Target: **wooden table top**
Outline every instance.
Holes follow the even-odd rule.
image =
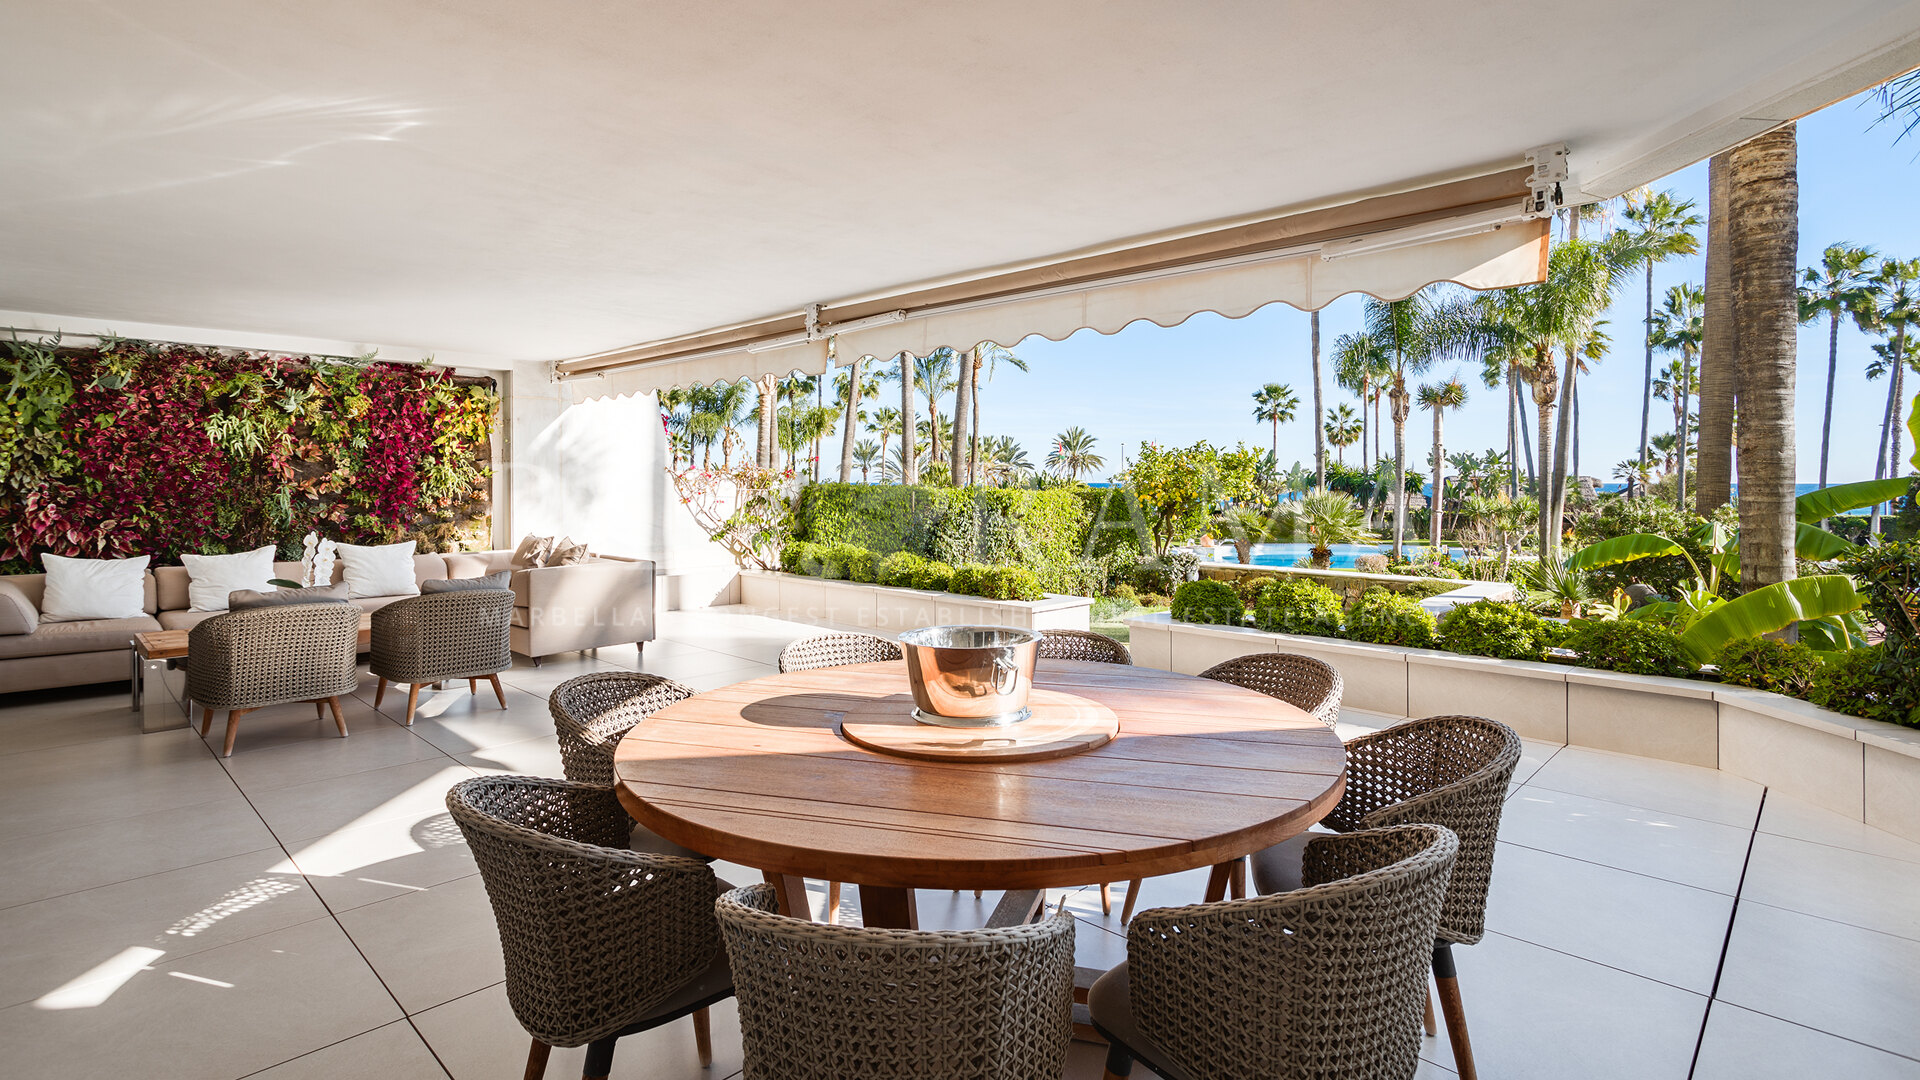
[[[185,629],[171,629],[145,632],[132,635],[138,649],[147,659],[170,659],[188,656],[189,650],[189,631]],[[370,613],[362,612],[358,640],[359,648],[364,651],[370,644]]]
[[[839,718],[852,704],[909,690],[902,661],[819,669],[762,678],[703,693],[659,711],[628,733],[616,750],[619,797],[636,819],[677,844],[768,872],[898,888],[1031,889],[1124,880],[1214,865],[1286,839],[1324,817],[1344,791],[1345,751],[1338,736],[1303,711],[1253,690],[1155,669],[1075,661],[1042,660],[1033,684],[1098,701],[1118,714],[1121,733],[1110,743],[1079,755],[1022,763],[916,761],[874,753],[846,741],[837,730]]]

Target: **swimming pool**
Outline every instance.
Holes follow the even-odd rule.
[[[1292,566],[1311,555],[1311,545],[1303,543],[1266,543],[1253,545],[1251,565],[1262,566]],[[1355,567],[1357,556],[1371,554],[1389,554],[1390,545],[1331,544],[1333,552],[1330,565],[1334,568],[1351,569]],[[1216,546],[1213,556],[1213,560],[1232,563],[1238,562],[1237,553],[1232,543]],[[1411,559],[1427,550],[1425,545],[1405,544],[1402,551]],[[1453,547],[1448,549],[1454,559],[1464,559],[1466,554],[1463,548]]]

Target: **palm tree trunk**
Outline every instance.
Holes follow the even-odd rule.
[[[1796,277],[1798,196],[1795,127],[1790,124],[1731,150],[1728,187],[1732,212],[1729,223],[1735,325],[1740,341],[1737,393],[1741,580],[1751,589],[1794,578],[1796,453],[1794,423],[1797,311]]]
[[[1360,456],[1359,460],[1362,467],[1372,460],[1368,455],[1369,412],[1367,391],[1368,387],[1367,381],[1363,379],[1360,394],[1360,415],[1361,423]]]
[[[849,382],[846,410],[843,419],[843,441],[841,450],[840,483],[847,483],[851,481],[854,445],[856,440],[856,421],[861,390],[862,361],[857,356],[848,368]]]
[[[1874,480],[1886,477],[1891,429],[1897,395],[1892,374],[1890,371],[1888,396],[1883,411],[1883,418],[1874,471]],[[1869,520],[1869,536],[1878,535],[1880,530],[1881,515],[1881,504],[1875,504],[1871,510]]]
[[[1703,346],[1700,361],[1700,433],[1694,501],[1694,511],[1704,517],[1731,500],[1734,409],[1739,374],[1737,329],[1733,312],[1732,257],[1728,232],[1732,213],[1729,179],[1730,152],[1715,155],[1709,162],[1709,189]]]
[[[984,362],[977,347],[968,373],[971,383],[971,415],[969,427],[969,462],[967,483],[971,485],[978,482],[980,466],[980,372]]]
[[[1645,360],[1643,386],[1643,405],[1641,423],[1638,462],[1643,475],[1648,467],[1653,374],[1653,345],[1652,340],[1653,318],[1653,260],[1650,255],[1646,260],[1645,281],[1645,300],[1646,320],[1643,328],[1645,341]]]
[[[1569,409],[1572,419],[1572,457],[1571,476],[1577,489],[1578,479],[1582,474],[1581,463],[1581,421],[1582,417],[1579,398],[1578,385],[1575,383],[1569,402]]]
[[[1837,371],[1837,340],[1841,317],[1837,309],[1830,316],[1829,357],[1821,438],[1821,448],[1818,483],[1821,489],[1827,488],[1831,428]],[[1826,527],[1823,519],[1821,526]]]
[[[1687,508],[1687,468],[1688,434],[1690,407],[1690,388],[1692,380],[1693,358],[1688,352],[1682,351],[1682,380],[1676,394],[1676,448],[1677,452],[1676,469],[1676,506],[1683,511]]]
[[[1310,313],[1311,347],[1314,411],[1315,466],[1316,488],[1324,490],[1326,483],[1326,449],[1322,387],[1320,335],[1320,312],[1316,309]]]
[[[1407,511],[1405,457],[1405,423],[1408,413],[1408,401],[1410,397],[1403,384],[1391,396],[1390,411],[1394,424],[1394,468],[1392,557],[1395,562],[1402,560]]]
[[[1527,400],[1532,394],[1522,394],[1520,386],[1516,385],[1515,392],[1519,407],[1520,419],[1517,429],[1529,486],[1533,488],[1537,496],[1541,492],[1535,465],[1535,458],[1528,426],[1525,415]],[[1536,402],[1536,415],[1539,408]]]
[[[1434,438],[1433,449],[1435,466],[1432,482],[1432,494],[1429,507],[1431,547],[1435,551],[1440,550],[1444,496],[1444,470],[1440,464],[1444,461],[1442,432],[1443,408],[1436,405],[1434,409]]]
[[[1541,558],[1545,560],[1557,560],[1559,537],[1559,524],[1552,498],[1552,479],[1548,468],[1553,442],[1553,419],[1554,403],[1559,391],[1558,383],[1550,376],[1550,367],[1532,381],[1532,394],[1535,406],[1538,444],[1538,470],[1535,481],[1536,495],[1538,503],[1538,539]]]
[[[1876,463],[1875,479],[1900,475],[1901,440],[1904,424],[1904,359],[1905,327],[1901,326],[1899,333],[1891,339],[1892,365],[1889,377],[1889,397],[1883,424],[1880,459]],[[1875,504],[1870,517],[1869,529],[1870,535],[1879,535],[1883,504]]]
[[[1517,435],[1519,427],[1518,419],[1519,391],[1513,369],[1509,367],[1506,378],[1507,390],[1507,435],[1506,446],[1509,470],[1509,499],[1518,498],[1518,481],[1520,465]]]
[[[1551,550],[1557,555],[1560,534],[1563,528],[1571,452],[1573,403],[1578,367],[1576,355],[1570,348],[1567,353],[1560,394],[1562,402],[1552,457],[1552,471],[1548,483],[1551,492],[1549,524],[1552,534]],[[1543,449],[1543,471],[1546,456]]]
[[[938,463],[942,456],[939,442],[938,421],[940,414],[937,399],[929,386],[928,392],[929,411],[928,415],[929,433],[929,447],[928,452],[929,462]]]
[[[899,356],[901,389],[901,406],[902,460],[901,483],[911,485],[918,483],[918,464],[915,451],[916,435],[915,406],[911,358],[903,351]]]
[[[967,443],[966,426],[970,411],[972,352],[957,355],[954,422],[950,437],[950,479],[953,486],[960,487],[965,485],[967,468]]]
[[[760,468],[774,469],[777,444],[776,423],[776,402],[777,384],[774,376],[768,375],[756,380],[758,416],[756,456],[756,463]]]

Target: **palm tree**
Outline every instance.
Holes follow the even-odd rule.
[[[1408,382],[1432,364],[1439,342],[1433,294],[1423,290],[1396,302],[1368,299],[1363,312],[1367,333],[1385,353],[1388,365],[1382,381],[1394,427],[1394,514],[1392,528],[1392,559],[1402,559],[1407,507],[1406,476],[1405,424],[1410,415],[1414,393]]]
[[[1443,415],[1448,409],[1457,410],[1464,406],[1469,395],[1457,372],[1442,383],[1425,385],[1418,389],[1418,400],[1421,407],[1433,412],[1433,459],[1432,498],[1429,510],[1431,547],[1440,550],[1445,496],[1444,484]]]
[[[903,352],[896,357],[896,364],[892,371],[880,377],[899,381],[901,391],[901,403],[893,418],[896,430],[902,434],[898,474],[899,482],[908,485],[918,483],[916,446],[910,434],[915,427],[914,385],[910,374],[912,361],[907,353]]]
[[[915,358],[913,365],[913,386],[926,398],[929,415],[940,416],[939,397],[955,387],[955,353],[953,348],[942,346],[925,357]],[[938,461],[941,456],[938,432],[929,446],[929,460]]]
[[[1390,365],[1390,357],[1380,343],[1366,333],[1342,334],[1334,342],[1333,359],[1337,384],[1355,394],[1359,400],[1360,436],[1360,467],[1370,469],[1378,455],[1378,433],[1373,434],[1373,452],[1369,453],[1369,431],[1378,426],[1369,424],[1368,403],[1377,401],[1378,390]]]
[[[1343,402],[1337,405],[1323,424],[1323,432],[1326,442],[1335,447],[1338,463],[1344,468],[1344,448],[1359,440],[1363,427],[1363,418],[1357,415],[1351,406]]]
[[[1324,487],[1326,482],[1326,461],[1325,417],[1323,403],[1321,366],[1320,311],[1316,309],[1310,312],[1311,366],[1313,383],[1315,456],[1315,474],[1317,486]]]
[[[1796,479],[1794,400],[1796,355],[1798,195],[1796,126],[1789,123],[1729,151],[1729,246],[1732,253],[1733,318],[1738,336],[1737,429],[1741,581],[1749,589],[1784,582],[1795,577]]]
[[[989,341],[976,346],[971,352],[971,362],[967,367],[967,375],[972,380],[971,395],[972,414],[970,422],[971,456],[977,460],[981,452],[980,427],[981,372],[984,368],[987,382],[991,380],[999,364],[1004,362],[1023,372],[1031,370],[1028,363],[1009,350]]]
[[[1662,472],[1671,473],[1678,469],[1677,454],[1679,445],[1678,436],[1674,433],[1655,434],[1650,441],[1651,451],[1656,452]],[[1669,378],[1677,378],[1679,373],[1679,361],[1671,361],[1656,382]]]
[[[885,460],[887,445],[890,438],[900,433],[900,410],[888,406],[875,409],[871,414],[868,421],[868,430],[879,436],[879,449],[881,459]]]
[[[1899,472],[1900,433],[1896,428],[1903,426],[1904,406],[1902,396],[1909,328],[1920,323],[1920,258],[1907,260],[1883,259],[1871,279],[1872,294],[1870,305],[1862,309],[1875,333],[1887,338],[1884,348],[1875,349],[1882,357],[1881,364],[1889,373],[1889,388],[1873,478],[1880,479]],[[1870,515],[1869,533],[1878,534],[1881,512],[1877,504]]]
[[[1871,263],[1878,255],[1872,249],[1844,243],[1828,245],[1823,253],[1820,266],[1802,269],[1799,296],[1799,313],[1801,323],[1810,322],[1824,314],[1829,318],[1829,355],[1821,440],[1819,488],[1827,488],[1830,440],[1837,369],[1837,348],[1838,334],[1843,317],[1851,318],[1857,329],[1864,329],[1872,317],[1866,313],[1872,298]]]
[[[1670,287],[1664,304],[1651,325],[1650,339],[1659,349],[1679,352],[1680,358],[1659,375],[1654,384],[1655,395],[1672,403],[1675,417],[1675,436],[1679,445],[1676,476],[1678,509],[1686,509],[1686,441],[1691,411],[1691,396],[1695,388],[1694,360],[1699,354],[1704,334],[1705,291],[1700,285],[1684,284]]]
[[[1090,472],[1103,466],[1104,459],[1093,452],[1097,439],[1091,436],[1078,426],[1072,426],[1057,437],[1045,461],[1045,467],[1076,481],[1082,473]]]
[[[840,472],[840,481],[844,483],[850,481],[853,464],[853,455],[860,426],[867,418],[861,403],[879,394],[879,380],[863,370],[863,357],[856,357],[844,373],[836,378],[836,405],[842,412],[843,433]]]
[[[1310,547],[1310,566],[1323,569],[1330,565],[1333,544],[1366,542],[1375,539],[1368,529],[1364,510],[1352,496],[1342,492],[1317,489],[1297,500],[1287,503],[1278,519],[1291,535],[1305,534]]]
[[[1268,383],[1252,395],[1255,403],[1253,414],[1257,422],[1272,422],[1272,450],[1277,456],[1277,434],[1279,423],[1290,422],[1295,418],[1299,402],[1297,397],[1286,384]]]
[[[988,437],[982,440],[980,464],[984,479],[996,485],[1007,486],[1033,473],[1034,465],[1018,442],[1010,436]]]
[[[862,483],[869,483],[869,471],[883,460],[883,451],[876,443],[868,439],[861,439],[855,445],[851,456],[853,466],[859,469]]]
[[[1703,223],[1702,217],[1692,212],[1696,204],[1693,200],[1676,200],[1670,192],[1663,191],[1629,205],[1624,216],[1638,227],[1630,236],[1631,252],[1643,263],[1645,276],[1645,358],[1642,411],[1638,462],[1643,470],[1647,464],[1652,394],[1654,342],[1653,337],[1654,310],[1653,271],[1655,264],[1680,255],[1690,255],[1699,251],[1695,232]]]
[[[1730,151],[1713,156],[1709,163],[1709,203],[1705,290],[1706,294],[1699,376],[1699,439],[1693,512],[1705,518],[1730,500],[1733,463],[1733,439],[1739,339],[1734,322],[1729,221],[1731,214]]]

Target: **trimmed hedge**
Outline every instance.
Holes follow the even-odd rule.
[[[878,583],[886,586],[911,588],[915,586],[916,575],[922,570],[927,560],[911,552],[895,552],[880,559],[878,566]]]
[[[794,538],[818,544],[849,544],[884,554],[907,551],[952,564],[1018,564],[1031,568],[1052,586],[1056,577],[1063,586],[1089,572],[1079,565],[1085,553],[1094,504],[1077,491],[1065,489],[1016,489],[822,483],[803,488],[794,511]]]
[[[1716,658],[1720,680],[1725,683],[1802,697],[1806,694],[1822,667],[1821,655],[1801,642],[1788,643],[1765,638],[1750,638],[1728,642]]]
[[[1263,631],[1339,637],[1343,618],[1341,599],[1330,589],[1312,580],[1296,578],[1280,578],[1269,582],[1261,589],[1253,610],[1254,624]]]
[[[1825,662],[1813,680],[1807,698],[1815,705],[1851,716],[1910,726],[1920,726],[1920,708],[1909,704],[1913,691],[1913,672],[1891,658],[1885,644],[1844,650]]]
[[[1694,673],[1699,666],[1674,633],[1666,627],[1656,623],[1626,619],[1589,622],[1576,628],[1563,642],[1564,647],[1580,653],[1579,666],[1633,674],[1683,677]]]
[[[1416,648],[1432,648],[1436,635],[1436,619],[1418,601],[1382,588],[1367,590],[1346,614],[1343,625],[1346,637],[1356,641]]]
[[[1439,643],[1441,647],[1459,653],[1509,659],[1541,661],[1563,634],[1563,629],[1517,602],[1483,600],[1453,608],[1439,623]]]
[[[1180,584],[1173,595],[1170,614],[1172,619],[1185,622],[1218,625],[1243,626],[1245,621],[1245,607],[1233,587],[1222,581],[1200,580]]]

